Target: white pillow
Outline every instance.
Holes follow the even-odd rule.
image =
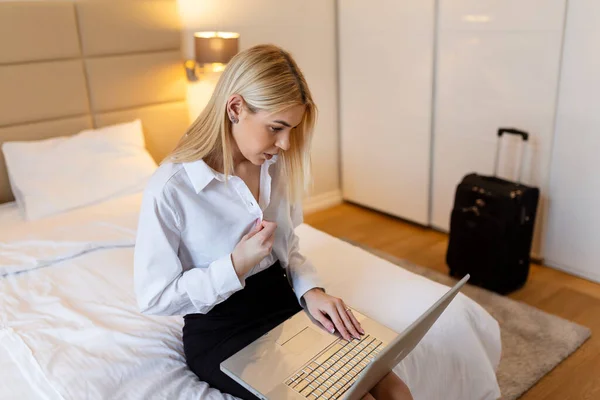
[[[157,166],[145,148],[144,136],[140,119],[131,122],[94,129],[84,130],[73,136],[61,137],[38,141],[4,143],[2,148],[6,161],[10,183],[18,205],[25,219],[33,220],[105,200],[127,192],[144,183],[153,173]]]

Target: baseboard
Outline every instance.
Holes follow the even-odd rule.
[[[546,259],[545,266],[562,271],[569,274],[591,281],[598,283],[600,283],[600,274],[596,274],[589,272],[585,272],[555,263],[550,260]]]
[[[336,190],[328,192],[317,195],[311,196],[305,199],[303,203],[303,212],[305,215],[326,209],[342,203],[342,195],[340,190]]]
[[[531,261],[532,262],[540,265],[544,265],[545,260],[538,252],[534,252],[530,255]]]

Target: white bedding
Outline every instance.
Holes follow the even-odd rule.
[[[182,317],[152,317],[139,314],[134,298],[132,276],[133,244],[141,193],[34,222],[23,223],[14,204],[0,206],[0,269],[5,268],[5,275],[0,277],[0,370],[4,376],[0,385],[0,399],[24,398],[41,399],[215,399],[230,398],[198,380],[186,366],[181,341]],[[406,381],[416,399],[442,399],[446,400],[497,399],[500,395],[495,375],[501,352],[499,326],[485,310],[463,295],[459,295],[419,345],[394,371]],[[412,322],[448,289],[303,224],[297,230],[303,251],[316,265],[329,293],[344,298],[348,304],[399,332]]]

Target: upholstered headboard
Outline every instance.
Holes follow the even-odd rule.
[[[99,127],[140,118],[146,135],[146,147],[158,162],[171,150],[190,123],[187,109],[185,75],[182,65],[180,24],[176,0],[107,0],[35,1],[21,0],[0,3],[0,143],[16,140],[33,140],[74,134],[86,128]],[[0,203],[13,200],[4,160],[0,152]]]

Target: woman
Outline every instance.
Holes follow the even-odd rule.
[[[245,399],[257,398],[219,370],[219,363],[304,308],[331,333],[338,331],[345,339],[358,338],[365,332],[341,299],[330,296],[320,287],[314,266],[300,254],[294,229],[301,221],[300,208],[294,206],[301,198],[308,177],[309,151],[316,111],[308,86],[300,70],[290,55],[275,45],[259,45],[237,54],[230,62],[221,77],[208,104],[149,182],[144,194],[135,253],[135,289],[142,312],[163,315],[184,315],[183,341],[186,360],[191,370],[213,387]],[[391,372],[370,391],[377,398],[412,398],[405,384]]]

